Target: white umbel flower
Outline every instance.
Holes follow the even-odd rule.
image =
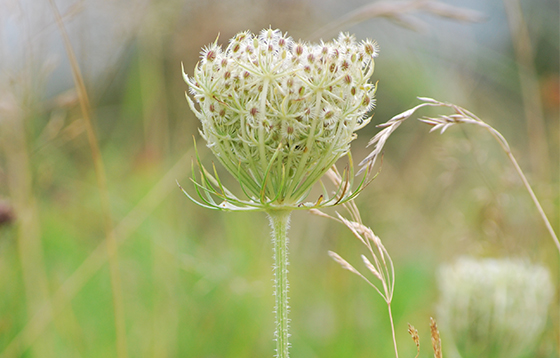
[[[230,173],[237,178],[252,202],[271,207],[294,207],[302,203],[314,183],[340,158],[349,152],[351,142],[355,137],[355,132],[369,122],[367,115],[374,107],[375,85],[368,82],[374,71],[374,59],[378,53],[377,43],[369,41],[358,42],[352,35],[342,34],[332,42],[316,44],[296,42],[278,30],[265,29],[258,36],[248,32],[241,32],[231,39],[225,51],[214,42],[201,52],[201,59],[191,78],[184,73],[184,78],[190,89],[190,94],[187,98],[191,108],[202,124],[201,133],[208,146]]]
[[[477,260],[464,258],[451,265],[441,267],[439,274],[439,283],[441,298],[438,307],[439,322],[441,329],[450,335],[460,356],[464,358],[474,357],[481,358],[511,358],[531,356],[540,336],[543,332],[553,294],[553,288],[548,270],[542,266],[530,264],[522,260],[496,259]]]

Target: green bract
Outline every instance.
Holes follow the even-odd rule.
[[[374,71],[374,59],[378,52],[377,43],[369,41],[357,42],[353,36],[343,33],[333,42],[314,44],[295,42],[278,30],[264,30],[257,36],[247,31],[236,35],[224,51],[215,42],[203,50],[193,78],[183,74],[193,99],[187,96],[190,107],[202,123],[201,134],[214,154],[233,176],[237,178],[249,200],[241,200],[225,189],[215,174],[211,175],[201,166],[202,179],[197,188],[205,206],[226,209],[263,209],[309,207],[321,203],[302,205],[310,189],[337,160],[348,153],[356,131],[368,123],[367,113],[373,109],[375,86],[368,82]],[[225,201],[216,205],[211,195],[216,195]]]

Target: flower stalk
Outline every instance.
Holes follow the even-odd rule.
[[[289,357],[289,320],[288,316],[289,312],[288,295],[289,288],[288,273],[288,247],[289,241],[287,235],[291,211],[284,210],[282,211],[272,211],[268,213],[272,230],[272,237],[274,254],[273,255],[274,263],[273,267],[274,271],[274,294],[275,298],[276,328],[275,332],[276,348],[276,357],[281,358],[285,358]]]
[[[341,33],[336,40],[314,44],[294,40],[278,30],[265,29],[258,36],[247,31],[235,35],[224,50],[215,42],[204,49],[192,77],[182,73],[189,88],[186,98],[191,109],[201,123],[200,133],[207,146],[225,168],[239,183],[240,192],[231,191],[224,186],[215,167],[207,170],[202,163],[195,145],[197,176],[194,162],[192,179],[198,199],[183,191],[193,201],[206,208],[227,211],[266,211],[271,223],[274,254],[274,274],[276,326],[276,358],[289,357],[288,252],[287,233],[291,211],[335,206],[353,200],[372,179],[368,170],[355,188],[353,163],[349,145],[356,137],[356,131],[362,128],[371,120],[370,113],[374,109],[376,85],[370,82],[378,52],[377,43],[369,40],[358,42],[353,35]],[[323,194],[311,202],[305,201],[313,186],[327,171],[332,171],[336,162],[346,155],[349,162],[331,194],[323,185]]]

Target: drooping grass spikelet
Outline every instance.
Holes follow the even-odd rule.
[[[408,323],[408,332],[411,336],[414,342],[417,347],[417,353],[415,357],[416,358],[419,356],[420,350],[420,342],[418,332],[415,328],[415,327]]]
[[[377,126],[383,129],[369,141],[368,146],[373,146],[373,151],[358,165],[362,168],[357,172],[359,174],[365,171],[371,172],[374,165],[390,135],[407,119],[411,117],[418,110],[424,107],[440,107],[452,109],[456,113],[449,115],[442,115],[438,117],[428,117],[420,118],[419,120],[432,126],[433,127],[430,131],[440,130],[440,133],[444,133],[449,127],[459,124],[472,124],[483,128],[491,134],[500,145],[508,157],[535,205],[540,216],[544,224],[559,252],[560,252],[560,241],[530,184],[514,156],[506,139],[501,133],[471,112],[466,109],[451,103],[442,102],[428,97],[417,97],[423,102],[418,105],[395,116],[386,122]]]
[[[359,210],[353,200],[349,200],[342,203],[343,207],[350,213],[351,221],[338,214],[335,218],[316,209],[312,209],[311,212],[319,216],[326,217],[344,224],[354,235],[367,248],[372,259],[371,262],[365,255],[361,255],[363,263],[366,267],[377,280],[375,284],[362,274],[349,263],[339,255],[329,250],[330,256],[345,269],[359,276],[377,291],[387,304],[388,312],[392,331],[395,354],[396,358],[398,358],[398,352],[395,333],[394,323],[392,315],[391,304],[393,298],[395,279],[395,274],[392,260],[379,238],[370,228],[363,225]],[[343,178],[334,167],[327,173],[329,178],[337,187],[343,182]]]

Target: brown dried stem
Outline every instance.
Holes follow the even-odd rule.
[[[545,225],[559,252],[560,252],[560,242],[549,220],[520,166],[515,158],[507,141],[502,134],[469,111],[454,104],[440,102],[429,98],[420,98],[432,105],[452,108],[456,113],[448,116],[442,116],[435,118],[424,118],[419,120],[434,126],[431,131],[439,129],[443,132],[452,125],[465,123],[468,124],[473,124],[481,127],[488,131],[496,140],[500,145],[510,160],[534,203]]]
[[[528,29],[523,14],[519,0],[505,0],[503,1],[515,53],[520,83],[520,87],[527,130],[529,143],[529,153],[530,161],[533,170],[541,180],[548,178],[549,174],[547,163],[549,163],[549,155],[546,143],[546,131],[537,73],[534,61],[534,52],[532,47]]]

